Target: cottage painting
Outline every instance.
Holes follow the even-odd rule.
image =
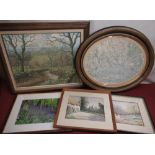
[[[76,119],[83,120],[100,121],[105,121],[104,104],[104,100],[103,98],[89,97],[73,96],[69,96],[68,101],[66,113],[66,119]]]
[[[2,37],[3,41],[8,57],[9,61],[15,81],[17,87],[41,86],[46,85],[66,84],[69,83],[81,83],[76,73],[74,65],[74,58],[77,50],[81,42],[81,32],[76,31],[70,32],[65,32],[49,32],[35,33],[31,32],[31,33],[3,34]]]

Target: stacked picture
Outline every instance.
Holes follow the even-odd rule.
[[[144,99],[139,97],[133,97],[125,96],[113,95],[109,92],[96,90],[72,89],[65,89],[61,92],[46,93],[28,94],[22,94],[18,95],[15,101],[14,105],[7,122],[5,127],[2,133],[38,133],[49,132],[47,133],[56,132],[65,132],[73,130],[81,130],[92,131],[110,133],[114,133],[118,131],[130,132],[141,133],[154,133],[154,128],[148,112],[146,107]]]

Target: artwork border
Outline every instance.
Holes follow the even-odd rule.
[[[111,92],[109,91],[95,90],[79,89],[70,89],[64,88],[66,89],[63,89],[60,100],[59,101],[58,108],[56,113],[54,122],[53,127],[56,128],[73,129],[83,130],[90,131],[88,130],[92,131],[103,132],[113,133],[117,132],[116,124],[115,119],[113,107],[112,103]],[[110,108],[108,112],[111,114],[111,118],[110,118],[112,122],[112,126],[114,126],[110,129],[104,129],[104,126],[103,129],[99,128],[87,127],[83,126],[83,127],[74,126],[67,124],[69,125],[58,124],[60,113],[61,115],[63,108],[62,110],[62,105],[68,103],[63,103],[63,99],[65,92],[83,93],[91,93],[93,96],[93,93],[96,94],[108,95],[109,106]],[[80,119],[79,121],[81,121]],[[94,96],[95,98],[95,95]]]
[[[107,90],[109,90],[113,92],[118,92],[126,90],[131,88],[135,86],[145,79],[148,76],[152,69],[154,64],[154,50],[149,40],[145,35],[138,31],[132,28],[121,26],[113,26],[111,27],[105,28],[98,31],[94,33],[88,38],[86,39],[77,52],[76,57],[76,67],[78,74],[84,83],[94,89]],[[83,58],[89,47],[97,41],[101,39],[106,36],[111,36],[115,35],[123,35],[135,38],[140,41],[140,45],[142,43],[146,53],[146,64],[145,68],[141,74],[133,80],[133,79],[128,83],[121,86],[122,85],[118,85],[115,87],[108,87],[106,84],[104,85],[99,84],[99,82],[96,82],[91,79],[91,77],[88,77],[85,73],[83,63]]]
[[[130,124],[117,123],[117,122],[116,120],[116,124],[118,131],[133,133],[148,133],[152,134],[155,133],[155,129],[154,126],[153,121],[149,112],[148,109],[145,99],[143,97],[133,96],[116,95],[112,95],[112,102],[114,99],[122,102],[136,102],[138,105],[139,110],[141,114],[141,115],[144,125],[147,124],[147,126],[143,127],[145,126],[132,125],[134,124],[130,125]],[[127,100],[129,101],[126,101]]]
[[[23,33],[30,32],[30,31],[35,33],[36,32],[42,31],[49,32],[50,30],[52,31],[70,30],[68,31],[77,30],[77,29],[83,31],[83,40],[84,40],[88,37],[89,33],[89,27],[90,23],[88,22],[29,22],[27,23],[0,23],[0,34],[4,34],[7,32],[11,33],[15,31],[18,33],[23,32]],[[0,45],[0,54],[2,58],[3,66],[5,70],[7,77],[8,81],[9,79],[9,84],[13,93],[27,93],[38,92],[54,90],[58,90],[64,88],[64,87],[69,88],[77,88],[82,86],[82,83],[72,83],[48,85],[37,86],[27,87],[19,87],[17,88],[15,83],[12,78],[13,76],[10,71],[9,68],[9,63],[7,54],[5,50],[4,49],[4,45],[2,44],[3,46],[1,47]],[[2,42],[2,38],[0,36],[1,40]]]
[[[24,100],[40,99],[44,99],[51,98],[51,99],[57,97],[55,98],[60,98],[61,94],[61,92],[54,92],[52,93],[44,93],[26,94],[21,94],[17,95],[17,96],[14,103],[13,107],[9,115],[8,119],[4,128],[3,133],[46,133],[61,132],[68,131],[66,130],[53,128],[53,122],[45,123],[37,123],[27,124],[15,125],[15,123],[17,119],[17,117],[21,108],[22,102]]]

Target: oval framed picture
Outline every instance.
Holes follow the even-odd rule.
[[[113,92],[123,91],[133,87],[139,83],[147,77],[153,67],[154,61],[154,51],[152,46],[149,40],[145,35],[138,31],[134,29],[127,27],[117,26],[115,27],[111,27],[100,30],[90,36],[80,47],[77,53],[76,58],[76,65],[77,71],[84,83],[91,87],[95,89],[107,89]]]

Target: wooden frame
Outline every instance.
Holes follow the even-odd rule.
[[[3,132],[4,133],[46,133],[59,132],[63,132],[66,130],[53,128],[52,124],[53,124],[52,120],[54,116],[53,117],[53,112],[48,110],[47,108],[51,109],[59,102],[55,100],[57,100],[60,98],[61,94],[61,92],[57,92],[53,93],[49,93],[21,94],[17,95],[14,105],[11,111]],[[35,105],[35,112],[31,113]],[[42,100],[46,101],[44,103],[39,101],[44,101]],[[49,103],[47,102],[51,100],[52,102]],[[25,111],[26,115],[23,115]],[[48,116],[49,114],[50,116],[50,117]],[[56,101],[57,103],[54,102]]]
[[[130,132],[141,133],[155,133],[154,126],[147,108],[144,98],[140,97],[123,96],[119,95],[112,95],[112,98],[114,110],[116,121],[117,129],[120,131]]]
[[[54,124],[53,126],[57,128],[77,129],[84,130],[104,131],[107,132],[116,132],[116,126],[115,119],[113,113],[113,108],[112,103],[111,96],[110,92],[106,91],[91,90],[73,89],[64,89],[62,93],[61,98],[59,102],[58,109],[55,117]],[[93,111],[89,111],[90,106],[89,103],[92,104],[93,108],[99,104],[102,104],[102,106],[104,110],[100,114],[94,113],[90,113]],[[82,113],[86,115],[82,115],[81,106],[82,108],[82,96],[87,102],[88,106]],[[78,99],[80,99],[79,101],[80,105],[75,104]],[[83,102],[83,109],[85,105],[86,106],[85,102]],[[90,103],[91,100],[93,100],[93,103]],[[88,110],[89,112],[84,112]],[[104,119],[100,119],[103,118],[103,117],[104,114]],[[72,106],[71,107],[71,108],[68,107]]]
[[[89,33],[89,22],[77,22],[43,23],[36,23],[32,22],[30,23],[0,23],[0,44],[1,42],[0,51],[1,55],[6,72],[13,92],[16,93],[23,93],[32,92],[47,91],[52,90],[61,89],[65,87],[79,87],[83,84],[75,77],[71,78],[74,73],[76,77],[76,72],[74,68],[74,58],[73,58],[80,43],[84,41],[88,37]],[[28,55],[22,55],[23,51]],[[53,66],[53,70],[52,68],[49,70],[50,66]],[[44,74],[44,72],[48,71],[48,74]],[[72,39],[70,41],[69,34]],[[71,51],[70,55],[67,51]],[[67,76],[69,76],[69,80],[67,80]],[[64,77],[63,80],[59,78]],[[27,44],[27,47],[23,46]],[[25,69],[21,69],[25,66]],[[63,74],[61,70],[64,70]],[[42,82],[40,81],[42,77]],[[26,50],[24,51],[24,47]],[[36,56],[40,54],[40,56]],[[53,55],[55,56],[53,59]],[[50,76],[49,74],[50,70]]]
[[[118,26],[114,26],[116,27],[111,27],[100,30],[91,35],[80,47],[77,53],[76,58],[76,65],[77,71],[79,75],[83,81],[85,83],[89,86],[95,89],[106,89],[114,92],[126,90],[135,86],[148,76],[151,71],[153,67],[154,61],[154,51],[152,46],[150,42],[146,36],[140,32],[134,29],[126,27]]]

